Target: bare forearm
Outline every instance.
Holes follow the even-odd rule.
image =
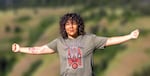
[[[13,44],[12,45],[12,51],[14,52],[18,52],[32,54],[51,54],[55,52],[54,50],[50,48],[46,45],[38,47],[20,47],[20,45],[15,43]]]
[[[107,46],[119,44],[127,41],[131,39],[137,39],[139,35],[139,30],[137,29],[133,31],[128,35],[122,36],[108,38],[108,39],[105,46]]]
[[[31,54],[41,54],[54,53],[54,51],[53,50],[48,48],[49,47],[43,46],[41,47],[21,47],[19,51],[19,52]]]
[[[131,39],[132,39],[130,35],[124,35],[126,36],[121,36],[108,38],[107,43],[106,41],[106,46],[114,45],[122,43],[127,41]]]
[[[39,47],[20,47],[20,48],[19,52],[32,54],[39,54],[41,50],[41,48]]]

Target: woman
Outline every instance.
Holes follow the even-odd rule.
[[[47,54],[58,53],[58,54],[60,58],[61,71],[60,76],[94,76],[93,71],[93,54],[94,50],[98,49],[102,49],[107,46],[119,44],[127,41],[131,39],[135,39],[138,38],[139,34],[139,30],[135,30],[129,34],[124,36],[110,37],[102,37],[91,34],[86,34],[84,30],[84,23],[82,19],[79,14],[73,13],[67,13],[61,18],[60,23],[60,31],[61,37],[59,37],[47,44],[42,46],[36,47],[20,47],[19,44],[14,43],[12,46],[12,51],[15,52],[19,52],[33,54]]]

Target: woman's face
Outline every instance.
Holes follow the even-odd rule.
[[[65,29],[68,36],[68,38],[76,38],[78,35],[78,26],[76,22],[71,20],[68,20],[65,25]]]

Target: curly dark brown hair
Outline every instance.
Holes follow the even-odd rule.
[[[63,38],[66,39],[68,38],[68,36],[65,29],[65,25],[68,20],[71,20],[72,22],[75,21],[77,23],[78,27],[78,37],[80,35],[84,35],[85,34],[84,27],[84,22],[80,15],[76,13],[69,13],[65,14],[65,15],[61,17],[61,19],[59,23],[60,27],[60,33]]]

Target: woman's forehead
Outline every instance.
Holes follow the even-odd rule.
[[[77,23],[76,20],[70,19],[68,19],[66,23],[70,22],[73,23]]]

